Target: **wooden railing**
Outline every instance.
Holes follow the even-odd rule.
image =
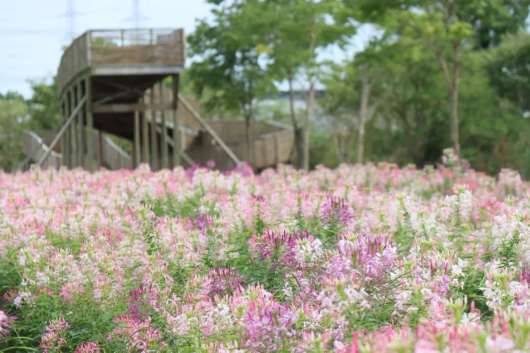
[[[82,72],[91,72],[87,69],[102,66],[143,66],[147,65],[172,66],[183,66],[186,56],[186,39],[182,29],[124,29],[120,30],[90,30],[75,39],[66,50],[61,59],[57,76],[57,87],[61,96],[67,85]]]
[[[250,143],[252,156],[250,161],[253,167],[257,169],[272,167],[280,163],[288,163],[290,160],[290,156],[294,143],[294,135],[292,130],[284,130],[266,134],[253,136]],[[213,160],[216,164],[217,168],[223,170],[228,170],[233,168],[237,165],[228,158],[225,152],[216,144],[210,143],[193,147],[186,151],[193,160],[204,162],[208,160]],[[241,161],[249,161],[248,155],[249,149],[246,141],[228,141],[226,144]]]
[[[132,158],[109,138],[104,135],[101,142],[101,154],[103,166],[108,168],[111,170],[128,169],[132,168]],[[45,153],[49,150],[48,146],[36,132],[25,132],[23,139],[23,143],[24,153],[34,162],[39,161]],[[51,150],[51,153],[43,163],[42,167],[43,169],[52,168],[60,168],[62,164],[62,154]],[[95,131],[93,136],[94,142],[94,146],[98,146],[99,132]],[[83,168],[88,168],[88,163],[86,155],[83,162]],[[42,133],[47,134],[48,138],[52,138],[52,136],[46,132]],[[97,154],[92,157],[97,159]]]
[[[102,149],[102,156],[103,164],[111,170],[132,169],[133,165],[132,158],[108,137],[103,137],[101,145]]]
[[[31,160],[35,161],[39,161],[49,149],[48,145],[44,142],[40,136],[33,132],[26,132],[23,136],[23,147],[25,156],[30,156]],[[42,165],[42,169],[55,168],[59,168],[62,164],[62,155],[52,150],[50,154],[47,158]]]

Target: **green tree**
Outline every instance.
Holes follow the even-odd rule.
[[[274,75],[277,81],[287,81],[289,86],[290,106],[291,119],[295,133],[295,164],[298,168],[309,169],[310,151],[309,147],[310,137],[310,122],[314,107],[314,97],[315,87],[321,66],[317,59],[318,52],[334,44],[345,45],[347,41],[355,32],[355,26],[349,21],[341,22],[332,20],[335,13],[345,11],[341,1],[331,0],[316,1],[312,0],[272,0],[262,3],[262,15],[272,19],[273,25],[269,26],[270,31],[267,37],[268,41],[266,45],[270,50],[269,57],[271,61],[269,69]],[[297,119],[294,107],[293,83],[296,77],[306,82],[306,90],[307,107],[303,121]]]
[[[16,92],[12,91],[8,91],[4,94],[0,93],[0,100],[18,100],[22,99],[23,101],[23,96]]]
[[[5,171],[10,171],[18,163],[23,159],[23,132],[26,128],[28,117],[28,112],[26,103],[20,95],[9,95],[9,99],[0,99],[0,168]]]
[[[213,19],[212,24],[206,20],[199,21],[195,32],[188,37],[190,55],[198,60],[191,65],[189,72],[190,78],[193,82],[193,90],[198,97],[204,98],[207,93],[208,98],[204,105],[207,110],[221,109],[227,111],[242,111],[246,124],[246,137],[248,148],[248,161],[252,163],[252,153],[250,139],[251,124],[254,119],[254,110],[256,100],[264,98],[268,92],[274,90],[272,79],[260,64],[260,59],[264,53],[260,49],[260,44],[264,42],[264,35],[263,31],[268,25],[266,16],[261,16],[259,9],[259,1],[255,0],[250,1],[237,1],[227,4],[220,1],[211,1],[217,5],[212,11]]]
[[[432,50],[442,72],[449,94],[449,115],[451,143],[454,150],[459,153],[460,147],[458,109],[461,69],[463,52],[467,47],[471,47],[479,29],[474,27],[481,18],[489,23],[496,21],[508,21],[510,17],[510,10],[503,0],[470,0],[466,1],[448,0],[389,0],[376,2],[365,0],[343,0],[360,11],[360,17],[368,21],[372,21],[395,34],[406,36],[419,41]]]
[[[30,119],[28,123],[28,128],[32,130],[51,130],[57,127],[60,121],[60,105],[56,82],[56,77],[53,77],[51,83],[47,83],[48,80],[30,81],[30,85],[32,90],[32,97],[27,101],[29,109],[29,113]]]
[[[523,30],[514,34],[510,34],[505,36],[501,45],[495,48],[477,54],[477,58],[486,69],[491,83],[496,90],[498,95],[509,100],[520,108],[522,114],[528,114],[530,111],[530,71],[528,67],[530,55],[530,34]]]
[[[459,15],[462,18],[467,18],[467,21],[471,23],[473,28],[476,33],[475,38],[475,49],[486,49],[496,47],[501,44],[502,38],[506,35],[516,33],[522,29],[526,28],[526,22],[530,13],[530,0],[502,0],[494,3],[492,7],[490,2],[476,2]],[[499,8],[503,6],[502,16],[499,16]]]

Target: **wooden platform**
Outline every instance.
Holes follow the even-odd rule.
[[[182,29],[123,29],[121,30],[89,30],[74,40],[62,56],[57,75],[57,84],[60,96],[79,76],[123,76],[123,83],[136,83],[130,81],[138,81],[138,76],[145,78],[145,76],[165,76],[179,74],[183,69],[186,56],[185,47],[185,37]]]

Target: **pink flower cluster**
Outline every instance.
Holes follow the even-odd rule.
[[[6,312],[0,310],[0,339],[6,339],[9,335],[10,322],[15,321],[17,317],[9,316],[5,313]]]
[[[52,351],[98,352],[102,351],[161,352],[181,351],[242,352],[521,352],[530,351],[530,185],[515,171],[503,170],[498,179],[463,167],[446,153],[448,167],[417,169],[413,167],[399,168],[393,164],[343,165],[334,170],[319,167],[308,174],[284,165],[257,175],[244,165],[228,173],[198,167],[151,172],[145,165],[135,171],[97,172],[34,169],[17,175],[0,174],[0,260],[8,271],[21,276],[3,295],[2,308],[19,318],[15,320],[0,310],[0,336],[7,337],[10,331],[27,329],[27,322],[34,322],[42,350]]]

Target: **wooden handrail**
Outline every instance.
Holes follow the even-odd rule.
[[[203,127],[214,139],[220,146],[228,155],[236,165],[240,163],[240,161],[236,155],[232,151],[217,134],[199,114],[195,110],[179,92],[178,99],[186,108],[192,115]]]

